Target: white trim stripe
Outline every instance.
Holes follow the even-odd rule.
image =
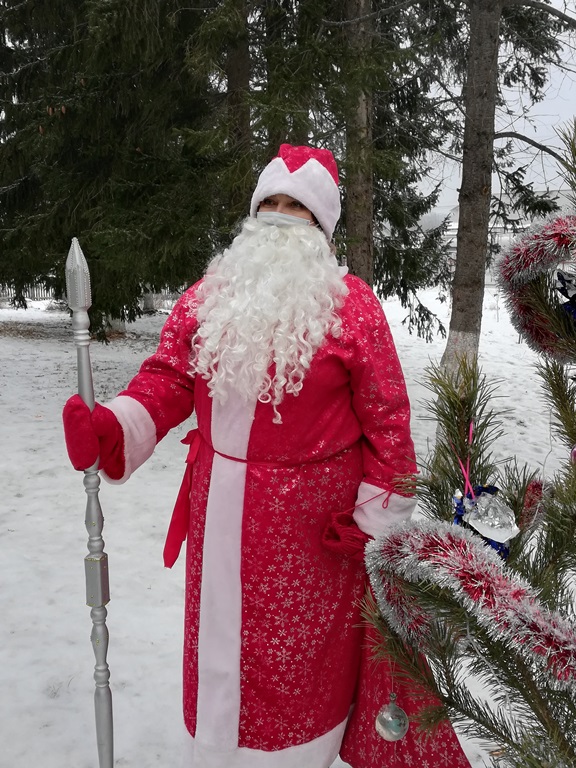
[[[357,506],[353,514],[353,519],[361,530],[368,535],[376,538],[388,530],[392,525],[409,519],[415,508],[417,500],[413,497],[405,497],[395,493],[391,493],[369,483],[363,481],[359,487],[356,504]]]
[[[116,416],[122,428],[124,436],[124,445],[125,471],[123,477],[118,480],[111,479],[103,472],[104,477],[110,484],[122,484],[126,482],[134,471],[144,463],[153,453],[156,445],[157,439],[156,427],[152,418],[144,406],[132,397],[122,395],[105,404]]]
[[[198,647],[198,691],[196,739],[210,749],[231,750],[238,746],[240,699],[240,662],[242,597],[240,573],[242,516],[246,473],[246,465],[228,460],[215,453],[212,468],[212,475],[207,506],[204,540]]]
[[[215,454],[213,462],[205,523],[198,645],[198,687],[196,741],[207,753],[235,750],[238,746],[240,707],[240,663],[242,607],[241,576],[241,542],[244,495],[247,465]],[[216,450],[245,460],[256,401],[247,404],[237,393],[231,392],[225,404],[212,401],[211,440]]]
[[[230,751],[206,749],[186,732],[185,737],[182,768],[330,768],[338,756],[347,721],[345,720],[332,730],[311,741],[276,751],[266,751],[240,747]]]

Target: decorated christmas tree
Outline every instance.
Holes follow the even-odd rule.
[[[427,372],[430,417],[437,421],[437,441],[433,452],[422,464],[416,490],[423,519],[406,523],[368,545],[366,559],[373,593],[365,601],[365,618],[376,627],[380,642],[375,648],[375,656],[386,657],[413,696],[421,699],[422,707],[409,726],[429,733],[448,716],[461,733],[481,740],[487,747],[495,766],[519,768],[576,768],[576,449],[576,384],[571,368],[576,362],[576,215],[551,218],[527,231],[500,260],[500,283],[514,324],[526,342],[541,354],[538,368],[558,439],[566,446],[566,460],[554,477],[538,477],[513,457],[504,464],[496,463],[490,449],[503,427],[505,417],[492,406],[497,387],[486,380],[477,363],[463,359],[457,371],[449,375],[434,365]],[[576,143],[567,144],[572,163],[567,163],[568,177],[576,190]]]

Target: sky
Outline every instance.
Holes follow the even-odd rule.
[[[0,725],[0,766],[97,768],[93,699],[94,656],[90,642],[91,619],[85,603],[84,569],[87,535],[84,523],[86,501],[81,474],[72,470],[65,452],[61,422],[62,404],[76,391],[76,356],[68,313],[33,302],[29,311],[0,307],[0,407],[2,502],[0,506],[1,588],[0,593]],[[100,500],[105,520],[104,535],[109,562],[111,600],[108,607],[109,651],[115,730],[115,765],[119,768],[179,768],[182,737],[180,674],[183,615],[183,562],[168,570],[162,566],[163,540],[184,467],[185,450],[179,441],[192,425],[182,425],[165,438],[148,461],[125,486],[101,485]],[[495,407],[503,411],[504,433],[493,449],[497,460],[517,454],[519,460],[549,477],[568,457],[555,438],[534,366],[537,355],[517,338],[495,286],[487,286],[479,361],[490,381],[500,380]],[[394,298],[384,303],[406,379],[412,406],[412,429],[418,456],[425,457],[432,443],[435,428],[423,404],[430,396],[423,383],[426,365],[439,359],[446,343],[440,337],[430,343],[411,335],[402,323],[406,313]],[[154,351],[165,315],[155,315],[130,324],[125,338],[115,338],[109,345],[91,344],[96,399],[104,403],[122,389],[146,356]],[[463,740],[472,768],[486,768],[490,763],[486,753],[476,742]],[[447,322],[450,306],[439,302],[433,289],[420,297]],[[345,768],[339,760],[333,768]]]

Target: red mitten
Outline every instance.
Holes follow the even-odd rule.
[[[73,467],[78,470],[90,469],[99,458],[98,468],[104,470],[111,479],[120,479],[124,475],[125,469],[123,430],[114,413],[109,409],[97,403],[92,413],[79,395],[74,395],[66,403],[63,410],[63,421],[67,451]]]
[[[330,550],[339,554],[346,555],[356,560],[364,561],[364,549],[367,542],[371,540],[371,537],[364,533],[356,524],[350,512],[341,512],[339,513],[333,513],[323,533],[323,545]]]

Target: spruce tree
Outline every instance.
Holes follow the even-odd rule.
[[[89,262],[93,286],[92,327],[99,327],[105,314],[133,318],[138,310],[137,300],[147,288],[177,287],[198,277],[211,249],[212,215],[219,192],[212,173],[214,159],[202,144],[208,109],[204,92],[193,82],[185,66],[186,44],[198,23],[198,13],[179,2],[88,2],[31,4],[6,2],[1,6],[4,25],[4,63],[1,87],[3,118],[1,122],[0,173],[2,180],[0,282],[14,285],[21,300],[26,284],[38,278],[62,292],[65,260],[72,236],[78,237]]]
[[[391,43],[378,44],[364,60],[350,60],[344,9],[339,3],[271,0],[259,6],[240,0],[208,3],[198,10],[172,0],[159,3],[99,2],[43,5],[40,13],[31,15],[26,4],[7,1],[1,7],[5,30],[0,157],[2,188],[0,281],[12,285],[23,302],[26,283],[39,279],[62,291],[63,265],[71,235],[78,237],[90,263],[94,286],[93,328],[103,313],[133,317],[145,287],[180,286],[198,277],[211,253],[228,241],[230,230],[246,212],[255,176],[283,141],[332,147],[341,165],[344,192],[348,178],[345,126],[350,110],[347,94],[358,77],[377,94],[377,101],[403,112],[406,99],[396,97],[406,87],[390,88],[389,72],[402,53],[401,29]],[[428,261],[431,239],[421,251],[412,230],[414,220],[434,202],[418,203],[417,177],[410,169],[413,157],[422,151],[406,147],[406,126],[390,122],[381,163],[375,162],[375,180],[385,173],[387,189],[377,213],[380,246],[389,210],[395,213],[392,254],[399,242],[410,243],[421,264]],[[343,225],[338,236],[340,252],[346,251],[346,231]],[[402,200],[411,200],[410,216],[399,215]]]

